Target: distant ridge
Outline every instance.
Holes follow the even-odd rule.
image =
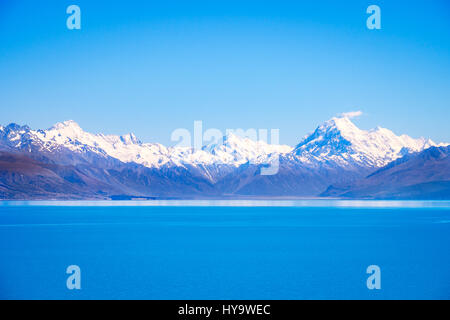
[[[446,186],[450,178],[446,157],[437,159],[435,153],[443,155],[448,153],[447,144],[437,144],[431,140],[423,138],[415,139],[405,135],[397,136],[391,131],[380,127],[368,131],[360,129],[345,115],[327,120],[293,148],[285,145],[273,145],[232,134],[225,136],[222,143],[206,145],[199,150],[183,147],[167,147],[157,143],[143,143],[132,133],[120,136],[87,133],[75,121],[64,121],[47,130],[33,130],[25,125],[11,124],[0,128],[0,199],[63,199],[162,198],[173,198],[295,197],[335,196],[350,198],[375,198],[426,197],[450,198]],[[280,160],[276,175],[261,175],[261,170],[275,157]],[[391,189],[384,183],[390,180]]]
[[[450,146],[445,147],[432,147],[421,152],[413,154],[409,154],[393,162],[351,185],[343,186],[330,186],[327,191],[322,194],[322,196],[334,196],[346,198],[391,199],[419,199],[423,200],[430,199],[450,199]]]

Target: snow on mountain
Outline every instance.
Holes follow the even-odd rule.
[[[57,124],[47,130],[32,130],[27,126],[20,126],[12,123],[6,127],[0,127],[0,138],[7,142],[8,146],[30,152],[35,149],[50,152],[64,148],[77,153],[83,153],[92,152],[102,157],[111,157],[126,163],[136,163],[151,168],[159,168],[163,166],[190,166],[199,167],[219,165],[224,165],[236,167],[246,163],[257,164],[268,163],[270,158],[277,155],[285,156],[286,160],[293,160],[305,165],[325,163],[342,166],[381,167],[394,160],[408,153],[421,151],[432,146],[438,146],[432,141],[424,138],[414,139],[406,135],[396,136],[392,131],[380,127],[368,131],[360,129],[350,121],[349,117],[344,115],[326,121],[294,148],[284,145],[271,145],[261,140],[257,141],[231,133],[225,136],[220,142],[208,144],[199,150],[185,147],[169,147],[156,143],[143,143],[132,133],[123,136],[86,133],[75,121],[65,121]]]
[[[275,153],[286,153],[292,151],[292,147],[280,145],[271,145],[261,141],[255,141],[232,134],[223,138],[223,143],[207,145],[200,150],[183,147],[166,147],[157,143],[142,143],[132,133],[122,136],[86,133],[76,122],[70,120],[58,123],[48,130],[40,130],[34,131],[27,127],[21,127],[17,125],[10,125],[11,132],[7,139],[11,142],[22,139],[24,135],[29,136],[33,144],[38,146],[42,150],[50,152],[62,147],[76,153],[93,152],[102,156],[109,156],[126,163],[136,163],[152,168],[158,168],[164,165],[173,165],[178,166],[191,165],[195,166],[202,165],[215,165],[220,164],[238,166],[246,162],[257,163],[263,162],[271,155]],[[13,147],[21,147],[18,143]]]
[[[376,170],[369,175],[351,183],[333,185],[329,186],[322,196],[367,199],[449,199],[450,195],[450,146],[445,147],[431,147],[423,151],[407,155],[396,160],[381,168]]]
[[[219,197],[223,195],[254,196],[292,196],[313,197],[323,194],[330,186],[349,186],[398,158],[406,159],[405,155],[423,150],[436,145],[433,141],[422,138],[414,139],[405,135],[398,136],[386,129],[361,130],[350,121],[349,116],[343,115],[326,121],[294,148],[281,145],[271,145],[263,141],[257,141],[231,133],[198,149],[186,147],[166,147],[157,143],[143,143],[132,133],[120,136],[88,133],[72,120],[59,123],[47,130],[33,130],[27,126],[12,124],[0,128],[0,154],[3,158],[3,173],[0,190],[4,198],[61,198],[65,199],[94,198],[108,198],[116,195],[177,197],[204,196]],[[262,164],[272,163],[273,158],[277,157],[278,169],[274,175],[260,175]],[[415,172],[423,173],[420,164]],[[440,171],[439,166],[432,173]],[[339,187],[337,193],[343,190]]]
[[[249,162],[256,164],[265,162],[272,154],[285,154],[291,152],[294,148],[284,145],[271,145],[262,140],[255,141],[247,137],[242,137],[234,133],[230,133],[223,137],[222,141],[208,145],[202,148],[202,151],[212,155],[223,164],[231,164],[238,165]],[[196,153],[192,154],[195,156]]]
[[[318,127],[312,134],[308,136],[299,144],[295,148],[293,152],[299,160],[306,163],[317,162],[333,162],[343,166],[348,165],[356,165],[372,167],[381,167],[394,160],[408,153],[421,151],[437,144],[431,140],[422,138],[414,139],[406,135],[397,136],[391,131],[387,129],[379,127],[368,131],[360,129],[350,121],[349,117],[343,116],[341,117],[334,117]]]

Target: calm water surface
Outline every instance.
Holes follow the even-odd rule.
[[[5,299],[382,299],[450,299],[450,202],[344,201],[318,201],[229,201],[89,202],[0,202],[0,298]],[[368,290],[366,286],[366,267],[374,264],[381,267],[381,290]],[[65,269],[70,265],[78,265],[81,269],[81,290],[67,290]]]

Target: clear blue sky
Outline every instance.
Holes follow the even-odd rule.
[[[82,0],[58,1],[40,1],[0,0],[0,123],[4,125],[11,122],[27,124],[34,128],[47,128],[57,122],[70,119],[77,121],[86,131],[120,134],[133,132],[143,141],[170,144],[170,133],[177,128],[192,128],[194,120],[202,120],[206,128],[280,128],[281,143],[293,145],[323,121],[341,112],[362,110],[365,114],[355,122],[364,129],[379,125],[414,136],[426,136],[438,141],[450,141],[450,4],[448,0],[293,1],[212,1],[109,1]],[[80,5],[82,13],[82,30],[66,29],[66,7],[72,4]],[[382,30],[367,30],[366,25],[366,9],[371,3],[381,6]]]

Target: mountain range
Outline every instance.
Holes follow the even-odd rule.
[[[429,139],[414,139],[406,135],[397,136],[391,131],[381,127],[371,130],[360,130],[346,115],[326,121],[294,147],[283,145],[272,145],[262,141],[256,141],[231,133],[223,137],[222,141],[206,145],[198,149],[186,147],[169,147],[156,143],[142,143],[133,133],[121,136],[87,133],[74,121],[61,122],[46,130],[34,130],[27,126],[12,124],[0,128],[0,199],[143,199],[200,198],[272,198],[325,197],[377,199],[450,199],[450,164],[448,144],[438,144]],[[274,174],[267,175],[262,172],[275,163],[277,168]]]

